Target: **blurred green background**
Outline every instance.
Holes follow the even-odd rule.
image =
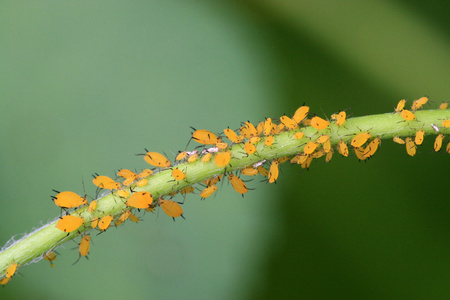
[[[228,126],[236,129],[245,119],[254,122],[292,112],[305,102],[320,116],[347,108],[354,116],[390,112],[403,97],[411,101],[427,94],[436,105],[450,96],[450,43],[448,9],[445,1],[246,1],[2,1],[0,5],[0,99],[1,245],[13,235],[26,232],[58,215],[59,209],[50,201],[51,189],[83,192],[82,179],[86,182],[88,194],[94,194],[89,175],[95,172],[112,176],[119,168],[140,169],[148,166],[136,153],[142,153],[144,147],[171,156],[187,144],[192,126],[219,132]],[[130,223],[94,238],[89,258],[71,266],[79,256],[73,242],[60,249],[53,270],[45,260],[26,267],[0,293],[2,299],[146,299],[286,299],[294,297],[311,299],[449,299],[450,295],[450,237],[449,232],[448,155],[431,153],[433,141],[427,138],[415,158],[407,157],[404,147],[385,140],[376,156],[366,163],[336,156],[329,164],[315,161],[308,172],[285,164],[276,186],[254,180],[247,185],[255,189],[242,198],[226,183],[214,197],[201,202],[198,195],[188,196],[184,208],[186,220],[173,221],[164,214],[146,214],[142,223]]]

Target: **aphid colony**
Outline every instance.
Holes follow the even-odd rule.
[[[136,223],[141,220],[132,212],[134,210],[151,212],[160,207],[163,212],[174,219],[183,216],[182,203],[171,200],[178,193],[184,196],[195,191],[194,185],[189,184],[189,175],[187,166],[195,162],[212,163],[223,170],[220,174],[202,181],[199,195],[202,200],[210,197],[218,191],[218,182],[227,178],[233,189],[243,196],[250,190],[241,176],[251,176],[262,175],[267,183],[275,183],[279,175],[279,164],[289,161],[293,164],[299,164],[303,168],[309,168],[313,160],[325,156],[325,162],[329,162],[335,150],[344,157],[351,155],[351,149],[359,160],[367,160],[375,154],[381,142],[381,136],[372,137],[370,130],[344,137],[339,134],[339,130],[345,127],[347,116],[345,110],[333,114],[329,121],[309,113],[309,106],[300,106],[291,118],[285,115],[277,121],[267,118],[255,126],[249,121],[243,122],[238,131],[227,128],[219,135],[207,130],[193,128],[192,139],[201,145],[192,151],[179,151],[175,158],[175,166],[162,154],[146,150],[143,159],[155,169],[145,169],[138,173],[125,169],[118,170],[116,179],[97,174],[93,175],[93,184],[100,190],[109,190],[125,208],[117,214],[111,215],[99,211],[96,199],[89,203],[86,196],[80,196],[73,192],[52,190],[57,194],[51,198],[66,214],[57,221],[56,228],[68,234],[75,232],[82,232],[86,229],[97,229],[100,233],[107,230],[111,225],[118,226],[122,224],[128,219]],[[242,156],[258,155],[258,148],[276,145],[276,135],[288,131],[288,138],[300,141],[298,153],[292,156],[279,157],[269,160],[261,158],[258,162],[235,170],[230,162],[234,158],[234,153],[238,153]],[[157,197],[146,191],[138,191],[134,189],[147,185],[154,172],[168,170],[174,187],[169,199],[165,199],[161,196]],[[417,146],[423,143],[425,132],[422,128],[418,128],[414,137],[408,137],[404,140],[397,136],[393,138],[394,142],[406,145],[407,155],[415,156]],[[393,112],[399,114],[407,122],[417,119],[414,112],[427,103],[428,98],[423,97],[413,102],[411,111],[404,109],[406,101],[402,99]],[[90,248],[91,237],[83,232],[79,245],[79,257],[76,262],[83,256],[87,258]],[[6,277],[0,280],[0,284],[6,284],[14,274],[18,265],[14,261],[6,270]],[[53,261],[57,258],[55,252],[51,250],[42,255],[54,267]],[[440,151],[444,137],[441,132],[435,139],[434,150]],[[450,126],[450,120],[443,120],[442,124],[430,125],[436,131]],[[333,141],[337,148],[332,148],[332,134],[336,132],[343,138]],[[438,107],[445,110],[448,104],[444,102]],[[446,152],[450,153],[450,143],[447,143]],[[90,217],[88,221],[81,215],[86,216],[86,212]],[[179,186],[178,183],[184,183],[184,187]],[[239,144],[241,150],[235,150]],[[223,141],[225,137],[231,142]]]

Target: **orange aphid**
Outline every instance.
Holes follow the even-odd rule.
[[[277,182],[276,181],[279,175],[279,167],[278,169],[279,163],[276,159],[272,161],[269,171],[268,177],[269,183]]]
[[[267,169],[262,166],[258,166],[257,169],[259,173],[263,176],[268,176],[269,173]]]
[[[323,135],[319,137],[316,141],[316,142],[320,144],[324,144],[326,142],[330,140],[330,136],[328,135]]]
[[[417,117],[413,113],[408,110],[402,110],[401,113],[401,117],[406,120],[408,121],[413,120]]]
[[[327,141],[323,143],[323,149],[325,152],[326,153],[330,153],[332,148],[331,147],[331,143],[329,138]]]
[[[116,189],[116,190],[121,188],[121,186],[120,182],[117,182],[112,179],[109,177],[96,174],[96,175],[93,180],[94,185],[95,185],[100,188],[104,189],[108,189],[111,190]]]
[[[129,196],[130,195],[129,191],[125,190],[119,190],[117,193],[118,196],[122,198],[125,198]]]
[[[54,203],[58,206],[62,208],[68,208],[68,209],[80,206],[88,203],[86,199],[86,197],[82,197],[75,193],[70,191],[59,192],[55,190],[52,190],[58,193],[56,196],[52,196]]]
[[[418,99],[413,101],[413,103],[411,109],[414,111],[420,108],[428,102],[428,98],[426,97],[422,97]]]
[[[280,164],[286,162],[290,160],[290,156],[283,156],[285,157],[281,157],[277,159],[278,163]]]
[[[354,147],[354,150],[356,155],[359,160],[365,160],[367,158],[364,154],[364,149],[360,147]]]
[[[253,166],[249,166],[240,170],[241,174],[248,176],[253,176],[258,174],[258,170],[257,169],[252,167]]]
[[[325,162],[329,162],[331,159],[333,155],[333,151],[331,148],[329,152],[328,151],[325,159]]]
[[[79,251],[80,257],[82,256],[86,257],[88,255],[90,248],[90,243],[91,237],[87,235],[84,235],[81,240],[81,241],[79,245]]]
[[[219,149],[226,149],[228,146],[228,144],[224,142],[217,142],[215,146]]]
[[[180,169],[176,168],[177,169],[172,170],[172,174],[171,174],[174,179],[175,177],[175,180],[182,180],[186,178],[186,174],[182,171]]]
[[[161,154],[156,152],[146,152],[148,153],[144,156],[144,160],[149,164],[160,168],[166,168],[170,167],[171,163],[168,159]]]
[[[274,140],[273,136],[267,136],[264,141],[265,146],[271,146],[273,144]]]
[[[293,120],[285,115],[281,117],[280,116],[280,121],[284,124],[287,129],[291,130],[297,128],[298,128],[298,124]]]
[[[91,228],[95,228],[97,227],[99,222],[99,218],[96,218],[92,220],[90,224]]]
[[[396,135],[393,139],[394,142],[400,144],[405,144],[405,141],[399,137],[397,136]]]
[[[195,130],[193,134],[192,132],[192,138],[197,142],[201,144],[210,145],[215,145],[217,142],[217,136],[213,133],[210,131],[202,129],[200,130],[196,130],[193,128]]]
[[[364,150],[364,155],[367,159],[368,158],[374,155],[374,154],[377,150],[379,145],[381,142],[381,138],[379,137],[377,137],[368,144],[368,145]]]
[[[228,139],[234,143],[240,143],[241,141],[241,140],[237,134],[232,130],[229,128],[228,128],[224,130],[224,132]]]
[[[226,151],[224,152],[220,152],[215,155],[214,160],[215,164],[220,167],[224,167],[227,166],[231,158],[231,153],[230,151]]]
[[[306,154],[312,154],[318,146],[318,143],[314,142],[309,142],[304,146],[303,151]]]
[[[442,145],[442,142],[444,138],[444,135],[443,134],[439,134],[436,138],[434,144],[434,149],[436,152],[440,150]]]
[[[208,162],[208,160],[209,162],[212,156],[212,153],[207,153],[203,156],[202,157],[201,161],[204,163]]]
[[[304,133],[302,132],[297,132],[294,134],[294,138],[296,139],[300,139],[304,137]]]
[[[325,129],[326,128],[330,125],[329,121],[327,121],[319,117],[315,116],[311,119],[311,126],[316,129],[321,130]]]
[[[126,211],[120,215],[120,217],[116,220],[114,224],[116,225],[114,226],[118,226],[127,220],[130,216],[132,214],[131,211],[128,210]]]
[[[363,132],[358,134],[352,139],[351,144],[354,147],[361,147],[371,136],[372,135],[368,132]]]
[[[123,187],[124,186],[128,186],[132,184],[135,180],[137,178],[131,177],[127,178],[122,182]]]
[[[302,106],[296,110],[292,119],[297,123],[299,123],[304,120],[307,116],[309,111],[309,107],[307,106]]]
[[[256,128],[257,132],[257,135],[259,135],[263,132],[264,128],[264,122],[260,122],[257,126]]]
[[[192,163],[196,161],[198,158],[198,154],[196,153],[194,154],[190,156],[189,155],[188,162],[188,163]]]
[[[415,144],[417,145],[421,145],[423,141],[424,137],[425,131],[421,129],[422,130],[417,131],[415,137]]]
[[[57,257],[55,253],[56,252],[54,252],[50,250],[51,251],[49,251],[43,255],[43,258],[49,262],[50,262],[50,266],[53,267],[54,267],[54,265],[53,261],[55,261]]]
[[[335,124],[340,127],[346,120],[346,112],[344,111],[342,111],[337,114],[334,114],[330,117],[335,120],[336,120]]]
[[[138,178],[138,174],[135,173],[130,170],[126,169],[122,169],[118,171],[117,175],[125,179],[131,178],[136,179]]]
[[[127,200],[126,205],[140,209],[144,209],[149,207],[152,205],[153,201],[152,195],[148,192],[144,191],[139,191],[141,192],[136,192],[132,194],[130,198]]]
[[[249,138],[249,139],[248,141],[253,144],[255,144],[255,143],[260,141],[262,139],[258,136],[256,136]]]
[[[146,179],[142,179],[136,182],[136,186],[141,187],[139,186],[144,186],[148,184],[148,180]]]
[[[178,161],[185,159],[187,156],[187,152],[185,151],[179,151],[178,155],[176,156],[175,160]]]
[[[186,187],[180,190],[180,194],[184,195],[189,193],[193,193],[194,191],[194,187],[190,186],[188,187]]]
[[[248,142],[246,142],[244,146],[244,149],[248,155],[252,154],[256,152],[256,148],[252,143]]]
[[[265,123],[264,121],[263,134],[266,136],[268,136],[272,134],[273,126],[273,124],[271,118],[266,118]]]
[[[206,198],[212,195],[214,192],[218,190],[217,186],[215,185],[211,185],[207,187],[200,193],[201,199],[202,199]]]
[[[5,285],[10,281],[11,277],[6,277],[2,279],[1,278],[0,283],[1,285]]]
[[[167,215],[173,218],[175,218],[181,216],[182,216],[183,210],[181,206],[176,202],[169,200],[160,199],[159,201],[159,205]]]
[[[10,278],[15,274],[18,264],[16,263],[11,264],[8,268],[7,268],[5,276],[8,278]]]
[[[108,229],[111,223],[114,218],[112,215],[107,215],[105,216],[104,216],[99,220],[98,227],[101,231]]]
[[[447,109],[448,105],[448,103],[444,102],[442,102],[439,107],[439,109],[443,110],[446,109]]]
[[[64,232],[71,232],[77,229],[85,222],[84,218],[71,215],[67,215],[60,218],[56,225],[57,228]]]
[[[445,128],[450,127],[450,120],[444,120],[442,123],[443,127]]]
[[[307,157],[305,161],[301,164],[301,167],[304,168],[308,169],[313,159],[314,158],[310,155],[307,155]]]
[[[338,148],[337,148],[339,153],[343,156],[347,157],[349,153],[348,152],[348,147],[346,143],[341,140],[338,144]]]
[[[139,223],[140,221],[139,217],[131,213],[129,217],[130,220],[136,223]]]
[[[222,173],[221,175],[213,177],[210,178],[203,181],[203,183],[207,185],[208,186],[214,185],[218,182],[220,181],[223,176]]]
[[[149,169],[143,169],[141,173],[139,174],[139,178],[142,178],[147,177],[153,174],[153,171]]]
[[[404,109],[406,101],[404,98],[403,100],[401,100],[399,101],[395,110],[395,112],[400,112]]]
[[[243,123],[246,129],[246,134],[243,135],[248,138],[249,138],[253,136],[258,136],[258,132],[254,125],[248,121]]]
[[[450,154],[450,142],[449,142],[446,147],[446,152]]]
[[[307,159],[309,155],[304,153],[300,153],[293,157],[290,161],[291,163],[302,164]]]
[[[325,156],[325,151],[322,150],[324,149],[321,149],[311,154],[312,157],[315,158],[319,158],[323,156],[324,154]]]
[[[409,137],[408,136],[405,140],[407,154],[411,156],[414,156],[416,153],[416,146],[413,140]]]
[[[243,195],[244,194],[248,192],[248,189],[243,180],[236,176],[231,173],[230,173],[228,177],[229,180],[232,185],[233,188],[239,193]]]
[[[97,202],[98,201],[94,200],[89,204],[88,211],[88,212],[92,213],[96,208],[97,206]]]

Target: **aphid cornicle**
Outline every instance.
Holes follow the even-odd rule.
[[[77,229],[85,222],[84,218],[71,215],[67,215],[60,218],[56,225],[57,228],[64,232],[69,232],[69,233]]]

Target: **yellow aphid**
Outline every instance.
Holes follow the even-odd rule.
[[[296,139],[300,139],[304,137],[304,133],[302,132],[297,132],[294,134],[294,138]]]
[[[368,158],[374,155],[374,154],[377,150],[379,145],[381,142],[381,138],[379,137],[377,137],[368,144],[368,145],[364,150],[364,155],[367,159]]]
[[[326,128],[330,125],[329,121],[327,121],[319,117],[315,116],[311,119],[311,126],[316,129],[321,130],[325,129]]]
[[[118,171],[117,176],[121,177],[125,179],[131,178],[136,179],[138,178],[138,174],[135,173],[130,170],[126,169],[122,169]]]
[[[313,159],[314,158],[310,155],[307,155],[307,156],[306,160],[302,163],[301,162],[301,167],[305,169],[305,168],[308,169]]]
[[[416,145],[421,145],[423,141],[424,137],[425,131],[421,129],[422,130],[417,131],[415,135],[415,140],[414,140]]]
[[[261,135],[262,131],[263,133],[264,127],[264,122],[260,122],[257,126],[256,128],[258,136],[259,135]]]
[[[219,149],[226,149],[228,146],[228,144],[224,142],[217,142],[215,146]]]
[[[176,168],[172,170],[172,177],[176,179],[174,180],[182,180],[186,178],[186,174],[184,172],[177,168]]]
[[[277,159],[278,163],[280,164],[286,162],[290,160],[290,156],[283,156],[285,157],[281,157]]]
[[[428,98],[426,97],[422,97],[418,99],[413,101],[413,103],[411,109],[414,111],[420,108],[428,102]]]
[[[4,277],[4,278],[0,280],[0,284],[3,285],[5,285],[10,281],[11,277]]]
[[[80,256],[84,256],[85,258],[88,254],[90,249],[90,243],[91,237],[87,235],[84,235],[79,245],[79,252]]]
[[[143,186],[147,185],[148,184],[148,180],[146,179],[143,179],[139,180],[137,183],[136,181],[136,186],[140,187]]]
[[[144,191],[139,191],[141,192],[136,192],[132,194],[125,204],[128,206],[134,207],[140,209],[144,209],[149,207],[152,205],[153,201],[152,195],[148,192]]]
[[[107,215],[105,216],[104,216],[99,220],[98,227],[101,231],[108,229],[111,223],[114,218],[112,215]]]
[[[301,153],[297,155],[292,158],[290,162],[293,163],[302,164],[307,160],[310,155],[303,153]]]
[[[94,200],[89,204],[88,211],[88,212],[92,213],[97,207],[97,202],[98,201]]]
[[[260,141],[262,139],[258,136],[254,137],[251,137],[249,140],[250,143],[254,144]]]
[[[267,136],[264,141],[265,146],[270,146],[272,145],[274,140],[273,136]]]
[[[333,151],[331,148],[329,152],[327,152],[325,160],[325,162],[329,162],[331,159],[333,155]]]
[[[86,197],[82,197],[75,193],[70,191],[59,192],[55,190],[52,190],[58,193],[56,196],[52,196],[54,203],[58,206],[62,208],[68,208],[68,209],[77,207],[88,203],[86,199]]]
[[[298,124],[293,120],[290,118],[284,115],[285,116],[280,117],[280,120],[284,125],[287,129],[291,130],[297,128],[298,128]]]
[[[404,98],[403,100],[401,100],[399,101],[395,110],[395,112],[399,113],[400,112],[404,109],[406,101]]]
[[[323,150],[327,153],[331,152],[332,148],[331,147],[331,143],[329,139],[324,143],[323,144]]]
[[[120,182],[116,182],[112,179],[106,176],[101,176],[96,174],[96,175],[93,180],[94,185],[95,185],[100,188],[105,189],[111,190],[116,189],[116,190],[121,188],[121,186]]]
[[[256,152],[256,148],[252,143],[248,142],[246,144],[245,142],[244,148],[245,152],[249,155],[254,153]]]
[[[307,116],[309,111],[309,107],[307,106],[301,106],[301,107],[297,109],[292,119],[297,123],[299,123],[304,120]]]
[[[233,188],[239,193],[243,195],[244,194],[248,192],[248,189],[243,181],[238,177],[230,173],[228,177],[229,180],[232,185]]]
[[[134,177],[130,177],[126,179],[122,182],[123,187],[124,186],[128,186],[132,184],[136,179]]]
[[[188,187],[186,187],[180,190],[180,194],[184,195],[189,193],[193,193],[194,191],[194,187],[190,186]]]
[[[125,190],[119,190],[117,193],[118,196],[122,198],[130,197],[128,196],[130,195],[129,191]]]
[[[262,166],[258,166],[257,169],[259,173],[263,176],[268,176],[269,173],[267,169]]]
[[[187,156],[187,152],[185,151],[179,151],[178,155],[176,156],[175,160],[178,161],[185,159]]]
[[[161,154],[156,152],[146,152],[148,153],[144,156],[144,160],[149,164],[160,168],[166,168],[170,167],[171,163],[168,159]]]
[[[319,137],[316,141],[316,142],[320,144],[324,144],[325,142],[330,140],[330,136],[328,135],[323,135]]]
[[[234,143],[240,143],[242,141],[234,131],[229,128],[228,128],[224,130],[224,132],[228,139]]]
[[[257,136],[258,135],[258,131],[257,130],[254,126],[253,124],[248,121],[244,123],[245,127],[247,130],[247,134],[249,135],[245,137],[250,138],[253,136]]]
[[[357,147],[361,147],[371,136],[371,134],[367,132],[363,132],[358,134],[352,139],[351,144],[352,146],[356,148]]]
[[[303,125],[306,126],[311,126],[311,119],[304,119],[302,122]]]
[[[401,113],[401,117],[406,120],[408,121],[413,120],[417,117],[413,113],[408,110],[402,110]]]
[[[212,156],[212,153],[207,153],[203,156],[202,157],[201,161],[204,163],[208,162],[208,160],[209,162]]]
[[[394,142],[400,144],[405,144],[405,141],[399,137],[397,136],[396,135],[393,139]]]
[[[444,102],[442,102],[439,107],[439,109],[443,110],[446,109],[447,109],[448,105],[448,103]]]
[[[92,220],[90,224],[91,228],[95,228],[97,227],[99,222],[99,218],[96,218]]]
[[[55,252],[54,252],[50,250],[51,251],[49,251],[43,255],[43,258],[49,262],[50,262],[50,266],[53,267],[54,267],[54,265],[53,261],[55,261],[57,257]]]
[[[241,174],[248,176],[253,176],[258,174],[258,170],[256,169],[251,166],[244,168],[240,170]]]
[[[139,223],[140,221],[139,217],[138,217],[135,215],[131,213],[129,217],[130,220],[136,223]]]
[[[122,213],[118,219],[115,223],[116,227],[117,226],[121,224],[127,220],[130,216],[132,214],[131,211],[128,210],[123,213]]]
[[[198,159],[198,154],[196,153],[194,154],[190,156],[189,155],[188,161],[189,163],[193,163],[194,162]]]
[[[60,218],[56,225],[57,228],[64,232],[71,232],[77,229],[85,222],[84,218],[71,215],[67,215]]]
[[[443,127],[445,128],[450,127],[450,120],[444,120],[442,123]]]
[[[153,171],[149,169],[143,169],[141,173],[139,174],[139,178],[142,178],[147,177],[153,174]]]
[[[345,123],[346,119],[346,112],[344,111],[339,112],[338,114],[334,114],[334,118],[333,117],[331,118],[336,120],[335,124],[340,127],[341,126]]]
[[[364,149],[360,147],[354,147],[354,150],[356,155],[359,160],[365,160],[367,158],[364,154]]]
[[[159,205],[167,215],[173,218],[175,218],[181,216],[182,216],[183,210],[181,206],[176,202],[169,200],[160,199],[159,201]]]
[[[306,154],[312,154],[318,146],[318,143],[314,142],[309,142],[304,146],[303,151]]]
[[[416,146],[413,140],[409,137],[408,136],[405,140],[407,154],[411,156],[414,156],[416,153]]]
[[[217,136],[213,133],[211,131],[205,130],[201,129],[203,130],[194,130],[196,131],[192,134],[192,138],[197,142],[201,144],[210,145],[215,145],[217,142]]]
[[[276,181],[279,175],[279,170],[278,165],[279,167],[279,163],[276,159],[272,161],[269,171],[268,177],[269,183],[277,182]]]
[[[268,136],[272,134],[273,124],[271,118],[266,118],[265,123],[264,121],[263,134],[266,136]]]
[[[442,145],[442,142],[444,138],[444,135],[443,134],[439,134],[436,138],[434,144],[434,149],[436,152],[440,150]]]
[[[347,157],[349,153],[348,152],[348,147],[346,143],[341,140],[338,144],[338,148],[337,148],[339,153],[343,156]]]
[[[222,173],[221,175],[214,177],[212,177],[203,181],[203,183],[207,185],[208,186],[214,185],[218,182],[220,181],[223,176]]]
[[[214,192],[218,190],[217,186],[215,185],[211,185],[207,187],[200,193],[201,199],[204,199],[212,195]]]
[[[326,154],[325,151],[324,152],[322,148],[321,150],[319,150],[311,154],[312,157],[315,158],[319,158],[325,155]]]
[[[450,154],[450,142],[449,142],[446,147],[446,152]]]
[[[7,268],[5,276],[8,278],[10,278],[15,274],[18,264],[16,263],[11,264],[8,268]]]
[[[226,151],[224,152],[220,152],[215,155],[214,160],[215,164],[219,167],[223,167],[227,166],[231,158],[231,153],[230,151]]]

